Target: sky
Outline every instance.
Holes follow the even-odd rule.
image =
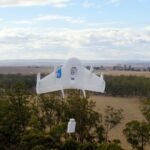
[[[141,60],[150,61],[150,0],[0,0],[0,60],[15,59],[66,59],[72,57],[89,60]]]

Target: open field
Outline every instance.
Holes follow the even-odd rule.
[[[36,74],[40,72],[41,73],[49,73],[50,71],[50,67],[0,67],[0,74],[15,74],[19,73],[24,74]]]
[[[124,113],[124,119],[123,119],[121,124],[120,124],[112,130],[109,136],[110,136],[110,139],[120,139],[122,145],[125,150],[131,150],[131,146],[127,143],[126,139],[123,134],[122,131],[125,127],[125,124],[130,121],[134,120],[138,120],[140,121],[145,119],[141,113],[140,108],[142,106],[142,102],[138,99],[140,98],[128,98],[114,97],[96,96],[92,96],[91,99],[96,102],[96,110],[102,113],[104,113],[104,110],[108,105],[113,107],[117,109],[121,109],[120,108],[124,110],[123,115]],[[150,145],[148,146],[147,146],[146,150],[150,150]]]
[[[137,76],[150,77],[150,72],[138,71],[102,71],[104,74],[105,75],[119,76],[122,75],[127,76],[131,75],[132,76]]]
[[[15,74],[19,73],[24,74],[37,74],[38,72],[43,73],[48,73],[53,70],[50,69],[50,67],[0,67],[0,74]],[[150,77],[150,72],[136,71],[101,71],[105,74],[103,75],[111,75],[115,76],[124,75],[140,76]],[[96,71],[97,73],[98,75],[100,71]]]

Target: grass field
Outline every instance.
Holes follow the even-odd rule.
[[[50,67],[0,67],[0,74],[14,74],[18,73],[25,74],[37,74],[38,72],[43,73],[50,73],[51,69],[50,71]],[[104,74],[105,75],[111,75],[116,76],[123,75],[127,76],[128,75],[137,76],[141,76],[150,77],[150,72],[136,71],[102,71]],[[98,73],[99,75],[100,71],[96,71],[97,75]]]
[[[103,71],[103,74],[106,75],[118,76],[122,75],[127,76],[131,75],[129,76],[137,76],[150,77],[150,72],[145,72],[147,71],[143,72],[145,71]]]
[[[133,120],[138,120],[140,121],[145,119],[141,113],[140,108],[142,105],[142,103],[139,98],[128,98],[114,97],[96,96],[92,96],[91,99],[96,102],[96,110],[99,112],[104,113],[104,110],[108,105],[113,107],[117,109],[121,109],[120,108],[124,110],[123,115],[124,113],[124,120],[123,118],[122,123],[117,126],[113,129],[112,130],[109,136],[111,140],[112,139],[120,139],[122,145],[125,150],[131,150],[131,146],[127,143],[126,139],[122,132],[122,131],[125,127],[125,124],[130,121]],[[146,147],[146,150],[150,150],[150,145]]]
[[[0,74],[15,74],[19,73],[24,74],[36,74],[40,72],[41,73],[49,73],[50,71],[50,67],[0,67]]]

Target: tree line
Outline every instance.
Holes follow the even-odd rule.
[[[133,76],[116,76],[106,75],[104,76],[106,83],[106,90],[105,94],[107,95],[116,96],[121,96],[125,97],[132,96],[139,96],[143,97],[150,98],[150,78]],[[27,90],[31,92],[35,92],[36,79],[36,75],[23,75],[19,74],[11,75],[2,75],[1,73],[0,78],[0,93],[2,93],[6,90],[8,90],[14,88],[15,88],[16,84],[17,84],[21,83],[24,87]]]
[[[106,94],[109,94],[113,96],[138,96],[150,98],[150,78],[144,77],[130,76],[126,76],[120,75],[122,76],[105,76],[106,82]]]

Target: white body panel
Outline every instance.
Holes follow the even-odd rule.
[[[39,75],[38,74],[37,80],[37,84],[36,89],[38,94],[56,91],[61,90],[64,98],[64,94],[63,89],[81,89],[83,92],[85,97],[85,93],[84,90],[94,91],[104,93],[105,87],[105,82],[102,74],[101,77],[99,77],[93,73],[89,70],[88,70],[83,66],[79,60],[75,58],[71,58],[64,64],[60,70],[60,77],[57,78],[57,71],[55,71],[42,79],[41,80]]]

